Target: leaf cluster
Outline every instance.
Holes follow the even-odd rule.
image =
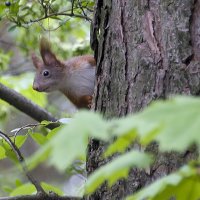
[[[165,101],[161,100],[153,103],[141,112],[119,119],[105,120],[100,114],[91,112],[82,111],[76,114],[69,122],[49,132],[48,136],[44,136],[39,133],[34,133],[28,134],[42,147],[33,156],[28,159],[28,163],[29,169],[32,169],[42,162],[48,159],[48,163],[63,172],[68,168],[78,159],[85,161],[86,150],[89,138],[93,138],[107,143],[107,148],[102,156],[102,159],[110,158],[108,163],[98,168],[94,173],[89,176],[85,186],[85,194],[89,194],[93,192],[105,182],[110,186],[120,179],[127,177],[130,169],[135,168],[139,170],[148,169],[156,158],[154,155],[138,150],[132,148],[132,143],[137,142],[144,150],[151,142],[156,141],[160,152],[167,152],[174,151],[182,153],[187,150],[190,146],[194,144],[199,148],[200,144],[199,134],[200,118],[200,98],[179,96]],[[127,200],[138,199],[168,199],[172,198],[181,199],[198,199],[200,195],[198,190],[200,182],[199,175],[199,160],[189,163],[176,172],[165,177],[155,182],[138,192],[128,197]],[[5,158],[5,156],[8,150],[2,144],[0,150],[1,159]],[[20,187],[21,194],[25,193]],[[19,192],[16,187],[15,194]]]
[[[7,19],[13,23],[9,30],[12,31],[17,27],[23,27],[27,28],[34,23],[38,23],[43,20],[48,18],[58,20],[58,26],[65,24],[66,20],[72,17],[83,18],[81,19],[91,20],[90,18],[94,2],[90,0],[75,0],[71,1],[67,0],[68,1],[56,0],[42,0],[34,1],[28,0],[30,1],[22,0],[3,0],[0,4],[0,20]]]

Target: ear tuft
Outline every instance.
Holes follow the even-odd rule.
[[[46,38],[42,37],[40,41],[40,52],[43,60],[46,65],[52,65],[56,63],[57,61],[57,59],[53,52],[51,50],[51,46],[49,42]]]
[[[42,62],[39,58],[39,57],[36,56],[35,53],[32,53],[31,55],[33,63],[36,68],[40,68],[42,64]]]
[[[40,52],[42,55],[42,52],[51,52],[51,46],[48,40],[44,37],[42,37],[40,41]]]

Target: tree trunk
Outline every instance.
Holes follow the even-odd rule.
[[[95,93],[95,110],[99,111],[109,118],[115,116],[121,117],[129,113],[138,111],[145,107],[154,100],[160,98],[165,98],[172,94],[198,95],[200,92],[200,66],[198,61],[200,58],[200,0],[113,0],[96,0],[94,23],[91,32],[91,44],[94,50],[97,61],[97,83]],[[156,155],[157,161],[150,171],[150,173],[132,170],[127,180],[121,180],[110,189],[105,185],[98,191],[87,199],[95,200],[102,199],[121,199],[129,194],[134,192],[158,178],[175,170],[187,161],[196,155],[191,152],[189,154],[179,155],[173,153],[162,155],[158,154],[156,145],[152,144],[148,149]],[[100,155],[104,149],[104,145],[97,141],[91,140],[89,147],[89,151],[87,169],[89,174],[105,162],[100,159]]]

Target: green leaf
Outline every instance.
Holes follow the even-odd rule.
[[[200,100],[199,98],[179,96],[166,101],[158,101],[154,103],[146,109],[141,113],[137,115],[137,120],[143,122],[147,127],[150,124],[157,124],[157,130],[153,135],[152,132],[146,133],[139,132],[141,138],[141,142],[145,141],[149,141],[149,142],[153,139],[159,143],[159,147],[161,151],[169,151],[173,150],[178,151],[185,151],[191,144],[195,143],[200,146],[200,139],[199,135],[200,125]]]
[[[61,128],[56,136],[51,139],[50,144],[51,142],[52,151],[51,156],[50,163],[59,169],[59,170],[64,171],[75,159],[80,158],[84,158],[86,154],[86,151],[89,137],[94,137],[98,139],[106,140],[110,137],[109,132],[109,127],[106,121],[103,121],[102,117],[99,114],[85,111],[80,111],[79,113],[74,116],[74,117],[68,125],[65,125]]]
[[[0,140],[0,144],[2,145],[5,150],[5,153],[7,157],[8,157],[12,160],[16,162],[18,162],[18,160],[16,154],[11,147],[6,141],[2,140]],[[13,136],[12,138],[10,139],[14,142],[18,149],[23,145],[27,138],[27,136],[19,135],[20,136],[16,136],[15,140]]]
[[[137,193],[133,195],[128,197],[127,200],[144,200],[142,199],[160,200],[171,199],[171,197],[175,197],[175,199],[186,200],[190,199],[191,200],[195,200],[199,199],[200,195],[200,189],[199,191],[200,183],[200,177],[198,171],[198,170],[193,167],[189,166],[184,166],[177,172],[163,178],[162,178],[149,186],[143,189]]]
[[[103,120],[102,116],[98,113],[93,112],[89,111],[81,111],[75,115],[73,119],[69,124],[68,127],[74,129],[76,133],[76,129],[80,134],[84,134],[88,137],[89,136],[94,137],[97,139],[108,141],[111,137],[109,133],[111,131],[109,130],[110,126],[109,123],[105,120]],[[79,126],[76,125],[78,124]]]
[[[48,125],[52,123],[51,121],[44,120],[39,124],[47,126]]]
[[[111,161],[107,164],[103,166],[98,169],[89,177],[87,182],[86,183],[85,190],[87,194],[94,192],[94,191],[104,183],[104,181],[107,181],[109,186],[112,186],[118,179],[122,178],[126,178],[128,175],[129,170],[133,167],[141,168],[145,169],[143,168],[149,167],[152,161],[151,156],[145,153],[140,152],[133,150],[120,156]]]
[[[8,193],[11,193],[13,190],[14,189],[9,186],[5,185],[2,187],[2,190]]]
[[[16,187],[22,186],[23,184],[21,180],[17,179],[16,178],[15,183]]]
[[[48,184],[44,182],[42,182],[41,185],[43,189],[47,192],[51,192],[52,191],[56,193],[56,194],[61,196],[62,195],[64,194],[63,191],[62,191],[58,188],[49,184]]]
[[[12,54],[9,50],[9,52],[5,52],[4,50],[0,49],[0,70],[3,70],[8,69],[8,65],[9,65]]]
[[[79,130],[75,129],[71,127],[67,126],[63,127],[55,137],[51,138],[50,145],[52,148],[50,160],[50,164],[54,166],[61,171],[63,171],[72,164],[72,162],[76,159],[80,157],[84,157],[86,153],[87,142],[88,140],[87,136],[82,132],[79,132],[82,130]]]
[[[30,133],[29,135],[32,137],[37,144],[42,145],[46,143],[47,141],[47,137],[40,133]]]
[[[6,151],[1,145],[0,147],[0,160],[5,158],[6,156]]]
[[[49,143],[48,142],[43,146],[35,153],[34,154],[34,155],[27,159],[26,162],[29,170],[32,170],[33,169],[41,163],[46,160],[47,160],[51,152],[51,147]]]
[[[36,189],[34,185],[30,183],[26,183],[28,184],[24,184],[14,189],[10,194],[10,196],[12,196],[25,195],[32,194],[36,193]]]
[[[9,27],[8,32],[13,32],[17,27],[17,25],[12,25],[14,26]]]
[[[12,141],[16,143],[14,144],[19,148],[23,147],[22,146],[25,142],[28,137],[27,135],[18,135],[20,136],[16,136],[15,141],[14,138],[12,138]]]
[[[55,136],[57,133],[58,135],[58,133],[62,128],[62,126],[58,126],[60,127],[55,128],[49,132],[47,136],[46,136],[48,140]]]
[[[18,148],[19,148],[23,145],[27,138],[27,136],[25,135],[19,135],[14,138],[14,137],[11,138],[12,142],[14,142],[17,147]],[[13,149],[11,147],[10,144],[7,143],[4,139],[0,139],[0,145],[2,145],[6,151],[9,151]]]
[[[130,145],[131,144],[132,144],[136,137],[136,130],[135,132],[134,130],[122,136],[117,138],[114,142],[110,144],[108,148],[104,154],[104,156],[108,157],[109,156],[117,152],[121,152],[121,153],[125,151]]]
[[[134,115],[131,115],[125,118],[118,120],[114,120],[110,122],[113,124],[113,128],[111,130],[111,134],[118,137],[116,144],[113,144],[114,148],[110,153],[117,152],[117,144],[119,144],[123,146],[119,147],[122,148],[120,151],[128,147],[131,142],[137,137],[142,145],[146,145],[153,141],[157,141],[159,143],[159,147],[161,151],[169,151],[173,150],[181,152],[185,151],[190,146],[195,143],[200,146],[200,137],[198,136],[200,128],[200,99],[198,98],[181,96],[177,96],[165,101],[161,100],[153,103],[143,111]],[[127,134],[131,137],[129,142],[125,142],[123,139]],[[124,143],[121,144],[120,140]],[[187,123],[187,126],[184,125]]]
[[[46,137],[45,136],[42,136],[38,138],[38,136],[36,136],[37,138],[34,137],[34,140],[37,140],[37,142],[43,144],[36,153],[35,153],[30,157],[28,158],[27,163],[29,170],[33,169],[34,168],[44,161],[47,160],[52,152],[52,144],[51,139],[54,140],[54,136],[56,136],[59,131],[60,131],[62,127],[61,126],[57,128],[56,128],[49,132],[49,133]],[[45,138],[46,139],[42,138],[45,137]],[[62,149],[59,150],[62,151]],[[34,133],[33,134],[34,136]]]
[[[123,137],[128,134],[130,136],[134,139],[139,136],[141,137],[141,136],[145,135],[145,143],[143,137],[143,144],[147,144],[153,140],[158,132],[160,124],[155,121],[150,121],[151,118],[148,118],[147,120],[142,117],[140,117],[141,113],[136,113],[138,114],[130,115],[125,118],[120,119],[111,121],[112,126],[113,128],[111,134],[118,137]]]

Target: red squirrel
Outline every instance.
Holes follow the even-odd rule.
[[[36,73],[33,84],[33,89],[40,92],[49,92],[58,90],[62,92],[77,108],[90,108],[92,100],[92,96],[94,91],[95,79],[95,69],[96,63],[94,57],[90,55],[86,55],[74,57],[68,60],[64,61],[59,60],[52,51],[49,42],[43,37],[40,42],[40,52],[42,60],[33,53],[32,58],[33,63],[36,69]]]

